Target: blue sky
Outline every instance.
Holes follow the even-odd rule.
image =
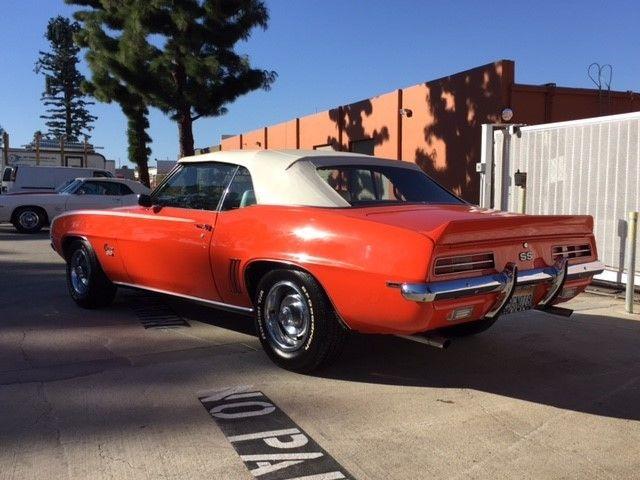
[[[500,3],[467,1],[352,0],[272,0],[267,2],[271,15],[269,30],[256,30],[251,39],[239,48],[250,55],[255,65],[278,71],[279,77],[271,91],[251,93],[229,106],[229,113],[222,117],[197,120],[194,130],[197,147],[217,144],[221,134],[242,132],[450,74],[502,58],[516,60],[516,82],[536,84],[555,82],[561,86],[592,87],[585,69],[593,62],[613,64],[612,89],[640,91],[640,4],[636,1],[537,1]],[[69,15],[74,11],[60,0],[2,0],[0,22],[0,124],[11,133],[12,146],[28,143],[36,129],[44,129],[40,96],[44,81],[32,71],[39,50],[47,47],[43,35],[48,18],[58,14]],[[91,111],[99,117],[91,141],[102,148],[105,155],[122,163],[126,161],[125,121],[117,105],[96,104]],[[178,151],[176,125],[156,110],[151,115],[152,159],[176,158]]]

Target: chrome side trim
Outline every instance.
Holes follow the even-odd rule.
[[[416,283],[387,282],[388,287],[394,287],[399,283],[402,296],[407,300],[419,302],[432,302],[436,300],[453,299],[476,295],[491,293],[504,293],[510,286],[510,272],[506,269],[502,273],[465,279],[460,279],[427,283]],[[545,283],[554,283],[552,290],[558,288],[559,292],[564,283],[558,278],[564,276],[564,281],[588,277],[601,273],[604,269],[604,265],[600,260],[581,264],[569,265],[566,269],[566,275],[558,268],[562,265],[519,271],[515,273],[515,286]]]
[[[192,296],[155,288],[124,282],[113,282],[114,284],[125,287],[149,291],[169,295],[194,301],[199,303],[203,303],[217,308],[237,312],[247,313],[249,314],[254,312],[254,309],[250,307],[243,307],[210,300]]]

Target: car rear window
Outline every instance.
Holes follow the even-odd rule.
[[[462,204],[462,201],[421,171],[407,168],[374,165],[370,166],[346,166],[342,165],[333,167],[329,166],[317,168],[317,174],[352,206],[358,206],[405,203],[438,204]]]

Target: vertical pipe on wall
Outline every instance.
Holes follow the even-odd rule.
[[[520,189],[519,202],[518,213],[524,214],[526,213],[527,195],[527,191],[526,186],[522,186],[518,188]]]
[[[344,117],[344,110],[342,106],[338,106],[338,150],[341,151],[343,150],[343,139]]]
[[[398,101],[397,110],[397,160],[402,160],[402,142],[403,132],[402,128],[403,118],[402,112],[403,106],[403,93],[402,89],[398,89],[397,94]]]
[[[264,140],[263,145],[264,143],[264,148],[265,150],[268,149],[268,128],[266,127],[264,127]]]
[[[545,123],[549,123],[553,122],[554,117],[553,116],[553,109],[554,99],[556,88],[555,84],[551,83],[546,86],[545,95]]]
[[[295,119],[296,131],[296,149],[300,149],[300,120],[298,117]]]
[[[625,297],[625,309],[627,313],[633,313],[635,270],[636,247],[637,239],[637,232],[638,212],[629,212],[628,215],[627,252],[627,263],[626,267],[627,271],[627,279]]]
[[[239,148],[242,149],[243,149],[243,134],[240,134],[239,137]]]
[[[499,62],[500,66],[503,108],[511,108],[512,102],[512,93],[515,82],[515,62],[508,60],[502,60]]]

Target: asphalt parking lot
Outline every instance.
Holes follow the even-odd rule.
[[[393,337],[353,336],[338,364],[314,376],[297,375],[275,367],[261,350],[250,319],[170,299],[122,290],[112,308],[95,311],[79,310],[67,296],[63,263],[49,247],[47,232],[33,236],[19,235],[2,225],[0,237],[0,479],[134,478],[253,479],[249,469],[271,468],[276,459],[243,454],[225,426],[206,411],[218,391],[261,398],[277,407],[282,428],[301,430],[350,479],[485,478],[640,478],[640,316],[625,315],[621,300],[585,294],[569,305],[577,311],[569,320],[533,311],[504,317],[486,334],[456,341],[446,352]],[[299,465],[286,466],[258,478],[292,478]],[[169,327],[143,328],[156,321],[175,325]],[[308,478],[343,478],[335,474]]]

